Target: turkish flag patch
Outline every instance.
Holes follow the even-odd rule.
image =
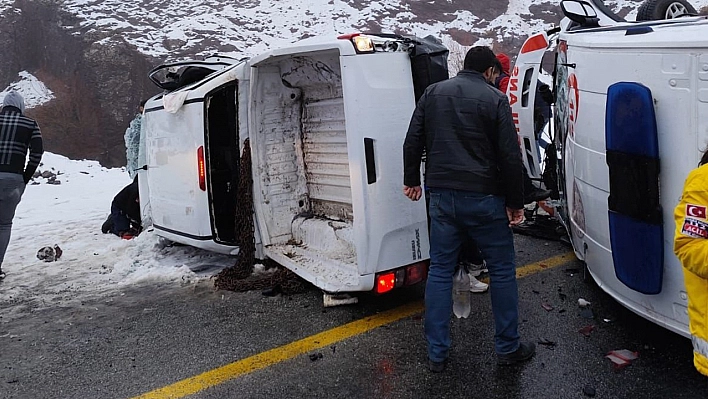
[[[707,214],[705,206],[691,204],[687,204],[686,207],[686,216],[689,217],[693,217],[697,218],[706,219]]]

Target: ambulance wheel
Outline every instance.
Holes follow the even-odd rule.
[[[698,15],[696,10],[687,0],[647,0],[639,7],[636,21],[644,21],[670,19],[693,15]]]

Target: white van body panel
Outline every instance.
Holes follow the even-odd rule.
[[[415,106],[409,57],[404,53],[389,53],[373,57],[349,56],[341,58],[343,70],[348,71],[343,77],[347,136],[349,153],[349,168],[351,172],[354,214],[365,216],[360,218],[354,217],[354,236],[357,248],[359,271],[362,275],[374,273],[413,263],[429,257],[426,209],[424,198],[416,202],[411,201],[402,194],[403,158],[403,141]],[[374,138],[374,150],[376,170],[376,182],[368,184],[363,139]]]
[[[146,132],[147,170],[143,172],[148,187],[141,186],[141,198],[149,198],[152,222],[157,234],[173,241],[225,254],[234,254],[238,252],[237,247],[215,243],[211,221],[209,197],[207,191],[200,190],[198,169],[197,149],[205,144],[205,111],[204,97],[212,90],[234,80],[247,77],[244,64],[239,64],[214,73],[204,80],[176,90],[171,95],[186,95],[183,103],[175,113],[164,111],[163,95],[152,98],[146,105],[143,123]],[[239,90],[239,95],[247,99],[247,90]],[[247,124],[242,124],[239,129],[247,129]],[[239,85],[249,85],[246,80]]]
[[[351,41],[339,40],[311,47],[295,47],[266,53],[253,59],[249,116],[254,166],[254,205],[266,255],[329,293],[373,290],[375,273],[409,265],[428,258],[429,247],[425,206],[423,201],[413,203],[402,194],[402,143],[415,105],[409,57],[405,52],[355,55]],[[376,182],[368,183],[364,138],[373,140],[373,154],[376,171]]]
[[[577,92],[567,81],[557,83],[577,99],[576,110],[564,110],[575,115],[575,121],[569,122],[564,161],[568,212],[571,222],[570,232],[577,255],[586,262],[589,272],[601,288],[630,310],[681,335],[689,336],[686,294],[681,263],[673,253],[674,222],[673,211],[680,198],[686,176],[697,164],[708,137],[708,29],[705,19],[695,24],[692,17],[671,22],[657,21],[632,26],[651,26],[653,33],[626,36],[626,31],[562,32],[559,40],[567,42],[567,63],[576,66],[568,69],[577,81]],[[664,273],[661,293],[655,295],[646,295],[628,288],[616,277],[611,249],[608,215],[609,174],[605,158],[605,108],[608,87],[617,82],[637,82],[649,87],[654,98],[660,155],[660,199],[663,210],[664,258]]]
[[[511,72],[507,89],[507,94],[512,110],[512,116],[517,132],[522,153],[522,160],[529,176],[537,179],[541,177],[540,165],[541,161],[535,134],[534,113],[535,99],[540,70],[541,61],[548,45],[548,37],[544,31],[528,38],[517,58],[515,65]],[[534,43],[538,43],[538,48],[525,51]]]

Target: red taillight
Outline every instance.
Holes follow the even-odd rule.
[[[427,277],[428,265],[429,261],[423,261],[410,265],[406,267],[406,285],[412,285],[418,283],[422,281]]]
[[[206,173],[205,166],[204,149],[203,145],[198,148],[198,166],[199,186],[202,191],[206,191]]]
[[[360,33],[352,33],[348,34],[339,35],[337,38],[337,39],[342,40],[351,40],[353,37],[360,36]]]
[[[381,294],[387,292],[391,290],[395,287],[395,274],[392,272],[380,275],[378,275],[376,281],[376,290],[375,288],[376,293]]]

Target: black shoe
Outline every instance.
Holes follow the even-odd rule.
[[[113,226],[112,215],[109,215],[102,225],[101,230],[103,234],[107,234],[110,231]]]
[[[527,193],[525,193],[524,198],[524,203],[527,204],[547,199],[552,195],[552,191],[543,189],[537,188]]]
[[[445,360],[440,362],[433,361],[429,359],[428,360],[428,367],[431,372],[436,373],[440,373],[444,371],[447,363]]]
[[[526,343],[522,342],[519,347],[516,351],[509,354],[497,355],[498,359],[498,364],[503,366],[507,365],[511,365],[528,360],[534,356],[535,352],[535,344],[531,342]]]

